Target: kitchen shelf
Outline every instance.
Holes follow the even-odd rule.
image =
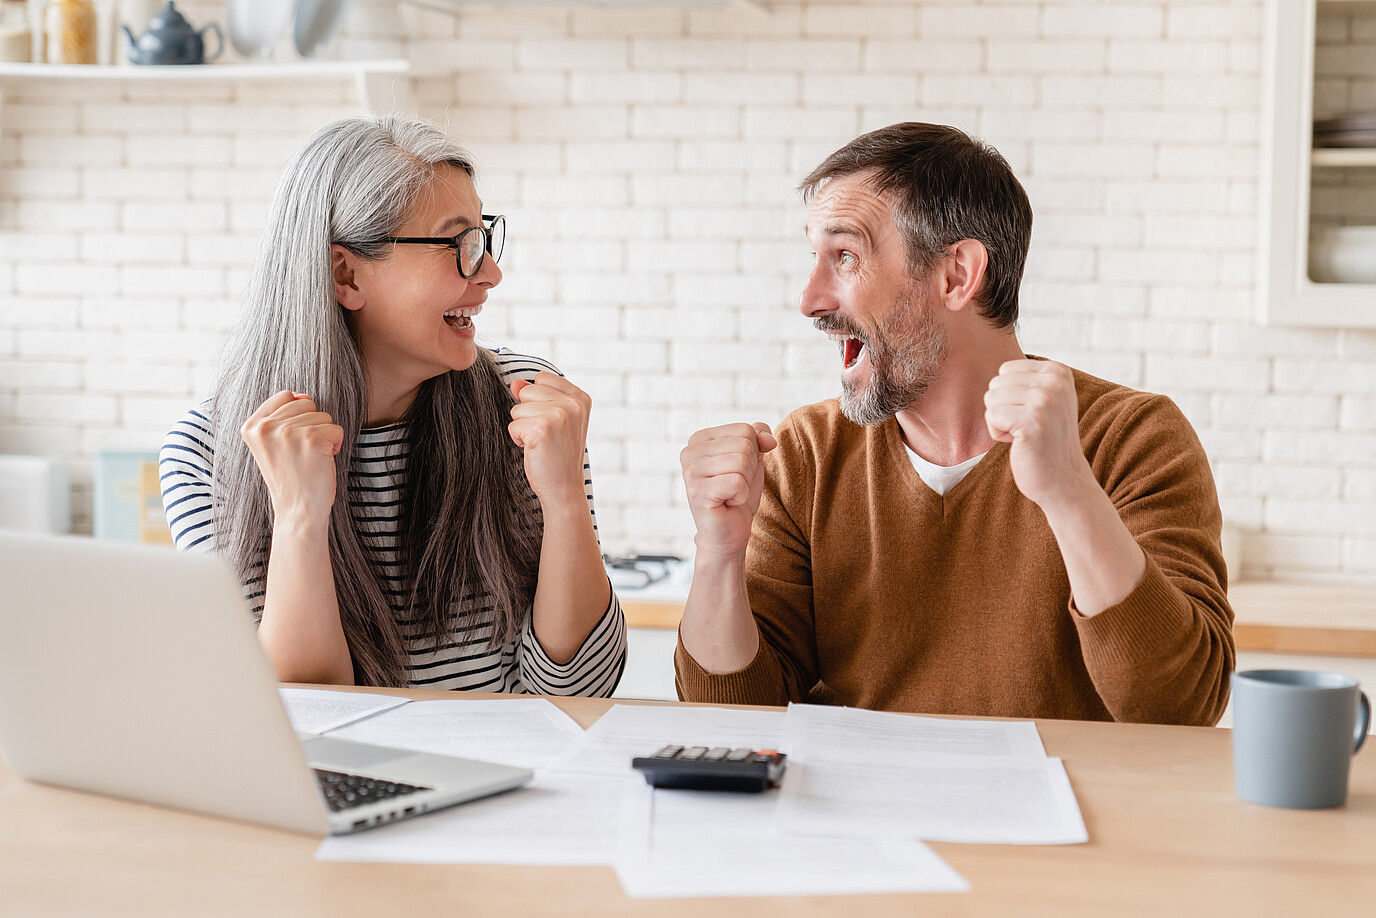
[[[1309,255],[1312,169],[1376,165],[1376,150],[1353,148],[1312,148],[1312,134],[1316,23],[1320,5],[1327,12],[1342,13],[1376,6],[1371,0],[1267,0],[1268,80],[1265,87],[1261,200],[1262,227],[1257,276],[1260,321],[1267,325],[1328,328],[1376,328],[1376,284],[1316,283],[1309,276]]]
[[[1376,167],[1376,148],[1315,148],[1311,155],[1311,165],[1315,167]]]
[[[411,66],[405,59],[379,59],[343,61],[294,61],[278,63],[227,63],[223,64],[146,66],[130,65],[81,65],[26,63],[0,63],[0,85],[7,81],[77,80],[190,82],[211,81],[292,81],[297,80],[350,78],[354,80],[360,106],[371,112],[385,112],[405,107],[409,87],[406,76]]]

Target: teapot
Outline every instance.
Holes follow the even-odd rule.
[[[217,59],[224,50],[224,40],[218,24],[212,23],[197,33],[174,5],[173,0],[168,0],[165,7],[147,23],[147,29],[136,39],[128,26],[124,24],[126,54],[131,63],[141,65],[205,64]],[[203,35],[212,30],[217,40],[217,46],[213,55],[206,57]]]

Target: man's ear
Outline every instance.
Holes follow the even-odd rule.
[[[365,303],[365,296],[357,284],[356,271],[360,267],[361,259],[344,247],[336,244],[331,246],[331,260],[332,276],[336,301],[347,309],[354,310],[362,308]]]
[[[988,266],[988,255],[985,246],[977,240],[966,239],[955,243],[947,248],[947,257],[942,261],[941,286],[939,293],[946,308],[952,311],[960,311],[969,303],[976,300]]]

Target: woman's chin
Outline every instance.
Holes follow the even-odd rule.
[[[448,365],[449,369],[455,371],[463,371],[469,369],[477,360],[477,346],[475,341],[470,338],[452,352]]]

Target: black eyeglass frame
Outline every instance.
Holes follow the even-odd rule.
[[[505,215],[480,214],[480,218],[484,225],[471,226],[452,237],[385,237],[384,241],[399,244],[420,244],[443,245],[454,248],[456,266],[462,278],[470,279],[481,270],[485,256],[491,255],[495,263],[500,261],[505,239]],[[462,263],[463,240],[472,233],[479,233],[483,239],[483,253],[479,258],[472,271],[465,273]],[[499,221],[502,228],[501,246],[493,252],[493,240]]]

